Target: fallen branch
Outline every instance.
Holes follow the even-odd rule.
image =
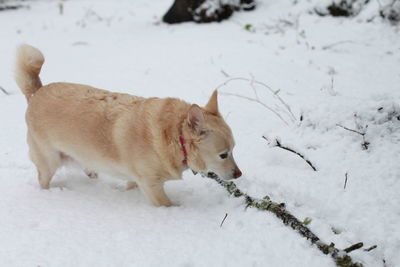
[[[348,174],[346,171],[345,176],[344,189],[346,189],[347,182],[348,178]]]
[[[10,93],[6,91],[3,87],[0,86],[0,91],[1,91],[6,95],[10,95]]]
[[[303,159],[304,160],[305,160],[308,165],[315,171],[317,171],[316,167],[312,164],[310,160],[308,160],[305,156],[298,152],[293,149],[281,144],[280,139],[279,141],[276,137],[274,140],[269,140],[267,137],[263,136],[261,137],[266,140],[270,145],[274,147],[278,147],[285,150],[289,151],[297,155]]]
[[[234,182],[222,180],[215,174],[210,172],[204,175],[214,180],[226,189],[229,193],[235,197],[243,197],[247,206],[256,208],[259,210],[272,212],[286,225],[297,231],[301,235],[309,240],[313,244],[323,253],[332,257],[335,261],[337,266],[342,267],[362,267],[363,265],[357,262],[353,262],[350,256],[343,250],[337,249],[333,243],[329,244],[326,244],[307,227],[300,221],[286,210],[284,203],[278,203],[274,202],[267,196],[262,199],[256,199],[244,193],[238,188]]]

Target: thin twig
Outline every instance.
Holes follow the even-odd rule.
[[[255,102],[261,105],[272,112],[277,116],[287,125],[289,125],[287,121],[277,112],[273,109],[269,107],[269,106],[257,99],[232,93],[220,93],[220,94],[228,96],[233,96],[245,99],[250,101]]]
[[[2,5],[0,7],[0,11],[9,10],[14,10],[25,7],[29,7],[30,6],[18,5]],[[0,1],[1,4],[5,1]]]
[[[231,196],[238,197],[243,197],[247,206],[248,207],[252,207],[262,211],[268,211],[274,213],[285,225],[289,226],[312,243],[323,253],[330,256],[334,259],[337,266],[342,267],[362,267],[363,265],[357,262],[353,262],[350,256],[343,250],[337,249],[333,243],[329,244],[329,245],[320,240],[320,238],[314,234],[311,230],[288,211],[286,209],[284,203],[279,203],[272,201],[267,195],[262,199],[257,199],[246,194],[238,188],[234,182],[220,179],[216,174],[210,172],[203,175],[214,180],[226,189]]]
[[[326,50],[331,48],[335,46],[347,43],[355,43],[354,41],[348,40],[343,40],[345,41],[341,41],[333,43],[328,45],[322,46],[322,50]]]
[[[252,74],[250,74],[251,78],[250,85],[253,90],[255,96],[258,101],[259,99],[259,97],[256,89],[254,85],[255,78],[254,77]]]
[[[223,224],[228,215],[228,213],[226,213],[220,225],[221,228]]]
[[[229,74],[222,69],[220,70],[223,75],[227,78],[231,77],[230,76]]]
[[[312,164],[310,160],[308,160],[305,156],[298,152],[293,149],[281,144],[282,143],[278,140],[277,139],[273,140],[273,141],[268,139],[267,137],[263,136],[261,137],[271,144],[274,141],[276,145],[273,146],[278,147],[280,148],[291,152],[297,155],[303,159],[304,160],[305,160],[308,165],[315,171],[317,171],[316,167]]]
[[[358,134],[362,136],[363,136],[367,133],[360,132],[356,130],[348,128],[339,124],[337,124],[335,125],[344,129]]]
[[[377,245],[374,245],[368,248],[364,249],[364,251],[368,252],[372,250],[377,248]]]
[[[349,253],[355,250],[359,249],[363,247],[363,243],[362,242],[358,242],[360,243],[357,243],[343,250],[347,253]]]
[[[348,178],[348,174],[346,171],[345,176],[344,190],[345,189],[346,189],[347,182]]]
[[[361,144],[362,148],[366,150],[368,149],[370,144],[365,138],[366,132],[360,132],[356,130],[348,128],[339,124],[336,124],[336,126],[340,127],[348,131],[350,131],[358,134],[362,136],[363,142]],[[368,127],[368,125],[365,126]]]
[[[331,84],[329,88],[328,86],[328,91],[331,96],[335,96],[339,93],[335,92],[334,87],[334,75],[331,75]]]
[[[1,91],[6,95],[10,95],[10,93],[6,91],[3,87],[0,86],[0,91]]]
[[[227,80],[221,84],[216,87],[216,89],[220,89],[221,87],[225,86],[231,82],[234,81],[245,81],[254,84],[262,86],[268,90],[269,91],[270,91],[274,98],[275,98],[285,107],[285,111],[289,116],[292,122],[294,122],[297,120],[290,107],[277,93],[277,91],[274,91],[271,87],[264,83],[256,80],[254,78],[252,79],[241,77],[234,77]]]

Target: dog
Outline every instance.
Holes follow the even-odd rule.
[[[128,181],[128,187],[132,188],[138,186],[154,206],[170,206],[171,202],[163,188],[164,182],[174,179],[181,179],[183,170],[191,169],[196,172],[213,172],[223,179],[231,179],[240,177],[242,173],[235,162],[232,152],[235,144],[231,130],[219,112],[217,89],[213,93],[204,108],[175,98],[147,98],[119,93],[115,93],[85,85],[70,83],[53,83],[43,86],[39,76],[44,60],[43,54],[34,47],[25,44],[18,47],[17,52],[15,80],[26,98],[28,105],[26,113],[27,137],[30,158],[37,168],[39,184],[42,189],[48,189],[51,180],[57,169],[68,162],[77,162],[89,177],[97,178],[97,172],[103,172],[115,176],[125,177]]]

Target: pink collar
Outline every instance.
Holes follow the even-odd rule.
[[[182,163],[186,164],[186,166],[188,162],[187,155],[187,151],[185,146],[186,142],[186,139],[182,136],[184,135],[180,135],[179,138],[180,143],[182,148],[183,156],[184,154],[184,160],[183,158]]]

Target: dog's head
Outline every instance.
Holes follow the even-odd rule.
[[[217,91],[215,90],[206,106],[202,108],[194,104],[189,109],[188,114],[182,129],[184,136],[188,139],[187,150],[188,164],[191,169],[198,172],[206,172],[210,171],[215,173],[220,177],[224,179],[230,179],[239,178],[242,174],[235,162],[232,152],[235,144],[230,127],[226,123],[220,114],[218,108]]]

